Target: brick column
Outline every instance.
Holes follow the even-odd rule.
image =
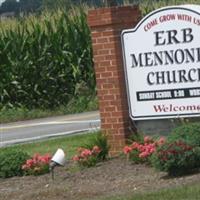
[[[96,77],[97,89],[98,96],[101,121],[101,128],[106,134],[111,148],[110,151],[110,155],[116,155],[121,151],[125,144],[126,136],[130,134],[130,123],[128,109],[127,98],[125,84],[122,53],[121,46],[121,40],[120,36],[123,29],[132,28],[136,25],[139,20],[141,15],[139,10],[137,6],[127,6],[125,7],[119,7],[103,8],[94,10],[90,10],[88,14],[88,23],[90,27],[92,36],[93,50]]]

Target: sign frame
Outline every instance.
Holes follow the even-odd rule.
[[[129,109],[129,113],[132,120],[140,120],[163,119],[173,118],[186,117],[200,117],[200,103],[195,105],[197,107],[195,112],[183,112],[184,108],[187,108],[182,105],[181,104],[179,108],[177,105],[173,106],[174,100],[181,101],[187,98],[187,102],[191,98],[200,99],[200,95],[192,97],[185,94],[191,93],[191,90],[200,91],[200,81],[199,84],[199,88],[196,84],[194,87],[190,85],[187,87],[181,87],[175,86],[175,88],[168,90],[166,87],[162,89],[163,88],[154,89],[150,90],[150,89],[138,91],[139,90],[132,91],[132,87],[130,83],[131,75],[129,75],[130,70],[127,70],[127,54],[126,45],[130,42],[125,42],[125,36],[129,34],[135,34],[142,26],[146,21],[154,16],[163,12],[170,11],[180,11],[192,13],[199,16],[200,20],[200,6],[194,5],[184,5],[182,6],[170,6],[161,8],[156,10],[152,12],[146,16],[137,24],[135,28],[131,29],[123,30],[121,34],[121,39],[124,67],[126,86],[127,94]],[[154,108],[154,112],[156,108],[160,111],[153,114],[150,112],[143,112],[141,115],[139,110],[135,111],[136,107],[143,101],[148,102],[156,102],[154,101],[160,102],[161,107],[155,107]],[[166,98],[162,99],[155,99],[159,91],[166,95]],[[170,101],[168,100],[172,101],[172,104],[168,103],[166,107],[164,102]],[[146,96],[146,99],[139,99],[138,96]],[[134,98],[130,95],[135,92]],[[167,100],[167,93],[170,96]],[[174,97],[175,93],[179,96]],[[184,97],[180,94],[184,93]],[[149,29],[154,28],[154,25]],[[173,112],[170,113],[171,109]],[[199,46],[200,48],[200,41]]]

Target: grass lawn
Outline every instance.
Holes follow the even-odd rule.
[[[179,187],[171,189],[166,189],[153,192],[146,192],[138,194],[135,194],[129,197],[113,197],[109,198],[99,199],[97,200],[199,200],[200,198],[200,184],[193,184],[193,185],[181,187]]]
[[[68,160],[69,159],[70,159],[72,155],[74,155],[76,152],[77,148],[87,143],[88,143],[88,141],[96,137],[97,133],[90,133],[86,134],[83,134],[72,136],[59,137],[59,138],[41,141],[37,141],[32,143],[16,145],[8,147],[3,148],[0,150],[5,150],[5,151],[11,148],[18,149],[22,150],[22,151],[26,152],[30,155],[32,155],[36,153],[44,154],[47,153],[54,154],[58,148],[62,148],[66,154]]]

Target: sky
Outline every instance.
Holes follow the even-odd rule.
[[[0,0],[0,4],[5,1],[6,0]]]
[[[6,0],[0,0],[0,4],[5,1]]]
[[[0,0],[0,6],[2,3],[3,2],[6,0]]]

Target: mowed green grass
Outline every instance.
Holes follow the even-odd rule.
[[[114,197],[98,199],[99,200],[199,200],[200,198],[200,183],[198,183],[188,186],[184,186],[175,188],[165,189],[157,191],[151,192],[146,192],[130,195],[132,196],[126,197],[122,197],[114,196]],[[169,186],[170,188],[170,185]]]
[[[21,150],[28,153],[28,154],[32,156],[33,155],[36,153],[43,154],[49,153],[53,155],[56,151],[58,148],[62,148],[66,154],[67,159],[71,159],[71,158],[75,153],[76,155],[77,148],[87,143],[91,140],[96,137],[97,133],[98,132],[93,132],[91,133],[87,133],[76,135],[72,136],[74,135],[69,136],[61,137],[55,139],[51,139],[42,141],[38,141],[31,143],[16,145],[0,149],[2,151],[6,151],[12,148]]]

